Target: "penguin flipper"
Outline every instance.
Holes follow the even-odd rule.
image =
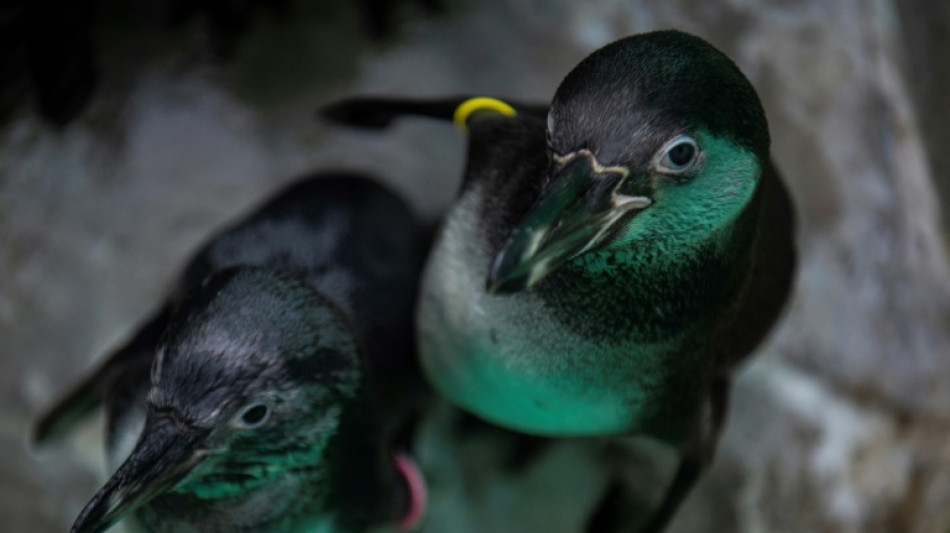
[[[57,401],[38,421],[33,429],[31,439],[34,446],[42,446],[59,439],[69,433],[99,407],[102,403],[107,389],[114,380],[124,375],[126,369],[133,368],[142,363],[142,358],[154,358],[155,348],[166,327],[170,315],[169,306],[165,306],[140,328],[132,339],[112,354],[93,372],[84,379],[67,394]]]
[[[708,416],[703,418],[702,428],[694,441],[681,450],[679,463],[671,483],[659,504],[658,508],[654,510],[645,526],[641,529],[639,533],[663,533],[704,472],[708,469],[716,450],[728,413],[731,381],[728,377],[715,380],[709,392],[708,405]]]
[[[72,390],[69,394],[62,398],[38,421],[33,429],[31,439],[34,446],[43,446],[60,438],[71,431],[76,425],[101,405],[102,398],[98,391],[98,380],[100,372],[97,372],[85,380]]]
[[[317,113],[318,117],[338,124],[371,129],[386,129],[395,119],[405,116],[417,116],[449,121],[457,121],[457,111],[461,105],[476,98],[485,98],[472,96],[457,96],[444,98],[422,99],[380,97],[357,97],[336,101],[320,108]],[[549,105],[530,103],[503,101],[493,98],[487,98],[494,101],[500,102],[512,108],[515,112],[543,118],[547,115]]]

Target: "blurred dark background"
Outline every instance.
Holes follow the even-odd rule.
[[[206,234],[294,178],[314,169],[345,168],[369,171],[397,188],[433,221],[453,198],[464,157],[464,140],[449,125],[408,120],[384,135],[336,129],[313,118],[319,104],[352,94],[433,95],[483,93],[546,102],[567,70],[598,46],[631,33],[674,27],[705,37],[732,57],[756,85],[770,117],[774,156],[798,204],[802,260],[796,293],[787,317],[738,380],[730,423],[714,467],[674,524],[674,531],[809,532],[950,532],[950,280],[945,227],[950,185],[950,4],[926,1],[737,0],[703,1],[442,0],[438,1],[91,0],[45,1],[0,6],[0,507],[4,532],[64,532],[105,475],[98,422],[60,446],[34,453],[25,442],[31,420],[156,306],[182,262]],[[477,519],[457,530],[479,532]]]

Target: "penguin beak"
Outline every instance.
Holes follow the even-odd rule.
[[[530,289],[546,276],[569,261],[596,247],[619,219],[629,212],[642,210],[651,205],[652,200],[645,196],[630,196],[617,193],[617,189],[627,176],[628,170],[623,167],[602,167],[590,152],[583,150],[560,158],[561,165],[535,204],[518,226],[514,228],[493,260],[486,285],[489,294],[512,293]]]
[[[85,507],[71,528],[71,533],[98,533],[106,530],[128,513],[174,487],[181,481],[207,456],[207,452],[198,448],[198,444],[204,439],[205,431],[182,426],[168,416],[155,416],[150,412],[140,438],[133,451],[112,477]]]

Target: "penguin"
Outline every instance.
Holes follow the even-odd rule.
[[[711,460],[726,417],[731,376],[778,322],[793,286],[796,261],[794,208],[780,176],[769,160],[770,137],[764,110],[751,83],[727,56],[700,38],[674,29],[634,35],[606,45],[582,60],[560,83],[549,106],[515,104],[488,97],[429,100],[358,98],[332,104],[322,111],[330,121],[381,129],[400,116],[414,114],[454,121],[468,133],[468,156],[460,191],[437,236],[424,272],[417,318],[422,366],[431,385],[454,404],[493,424],[536,436],[581,437],[635,435],[654,438],[676,450],[680,458],[673,479],[642,531],[661,532]],[[625,505],[623,497],[612,498],[602,516],[616,514]]]
[[[71,529],[75,533],[99,533],[131,513],[140,530],[155,532],[225,531],[286,532],[359,532],[387,524],[407,531],[417,526],[424,508],[425,485],[417,465],[397,440],[418,402],[421,379],[415,366],[412,315],[429,232],[400,197],[366,177],[339,172],[318,174],[293,184],[246,217],[213,236],[189,262],[164,305],[130,339],[38,422],[33,440],[41,446],[64,434],[101,404],[107,412],[107,458],[118,469],[82,511]]]

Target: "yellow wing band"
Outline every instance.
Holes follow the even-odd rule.
[[[505,116],[512,117],[517,114],[514,108],[502,101],[497,99],[486,97],[475,97],[464,101],[455,110],[453,116],[453,121],[456,126],[460,128],[463,132],[467,132],[467,121],[474,112],[487,110],[494,111]]]

